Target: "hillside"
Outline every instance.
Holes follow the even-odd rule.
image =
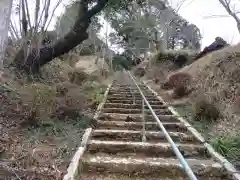
[[[42,68],[40,73],[35,76],[29,77],[6,68],[0,74],[0,115],[1,113],[0,124],[1,133],[0,138],[0,152],[1,158],[0,171],[0,179],[15,179],[16,176],[22,179],[44,179],[53,180],[61,179],[66,172],[67,168],[72,157],[79,145],[79,141],[85,129],[90,126],[94,125],[93,116],[98,105],[101,101],[110,77],[108,76],[103,77],[100,72],[100,66],[89,67],[94,65],[94,60],[88,57],[74,56],[82,62],[77,63],[81,68],[75,68],[73,64],[69,65],[67,59],[56,59]],[[95,72],[94,77],[91,72]],[[85,72],[82,68],[86,68]]]
[[[211,53],[200,59],[192,63],[187,64],[182,68],[177,67],[174,63],[168,60],[160,60],[153,63],[149,63],[144,77],[142,79],[162,96],[164,100],[173,106],[179,114],[189,121],[215,148],[218,152],[227,158],[238,167],[240,163],[240,98],[240,44]],[[164,85],[171,82],[175,78],[176,86],[165,89]],[[188,77],[190,82],[186,83],[182,78]]]
[[[109,67],[107,63],[105,62],[103,58],[99,58],[96,62],[97,56],[81,56],[80,58],[79,56],[79,60],[76,64],[76,67],[79,68],[83,69],[87,74],[91,74],[101,69],[103,69],[107,71],[109,71]]]
[[[221,112],[223,116],[222,118],[211,130],[213,134],[221,134],[221,135],[230,133],[233,134],[240,134],[240,113],[239,115],[240,101],[240,59],[239,55],[240,49],[240,45],[236,45],[236,46],[223,49],[223,50],[212,53],[188,66],[187,66],[177,72],[187,73],[191,75],[193,80],[192,85],[194,89],[193,93],[190,95],[190,99],[193,101],[202,96],[211,99],[217,105]]]

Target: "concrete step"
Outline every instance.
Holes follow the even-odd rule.
[[[123,101],[129,98],[123,97],[116,97],[108,96],[107,100],[111,101],[114,100],[123,100]],[[152,96],[153,97],[147,97],[145,98],[149,101],[158,101],[160,100],[156,97]],[[133,98],[134,97],[128,99],[135,100],[142,100],[142,97],[135,97]]]
[[[124,92],[114,91],[109,91],[108,95],[119,96],[141,96],[140,92],[130,92],[132,91],[128,92]],[[144,93],[145,96],[154,96],[156,95],[150,92],[148,93]]]
[[[141,122],[142,120],[142,115],[136,114],[123,114],[105,113],[101,113],[98,118],[99,120],[106,121],[116,121],[133,122],[131,121],[137,122]],[[172,115],[158,115],[159,120],[162,122],[174,122],[178,123],[180,122],[177,118],[176,116]],[[156,122],[156,120],[150,115],[146,115],[145,118],[146,121]]]
[[[128,88],[123,88],[114,87],[110,88],[110,92],[111,91],[126,92],[127,91],[135,92],[139,93],[139,90],[136,88],[131,88],[131,90],[128,86]],[[140,89],[144,92],[148,92],[151,93],[151,91],[147,88],[142,88]]]
[[[92,134],[92,139],[95,140],[106,140],[113,141],[111,140],[120,141],[130,141],[141,142],[142,140],[142,132],[140,131],[120,130],[114,130],[100,129],[96,129]],[[178,132],[168,132],[174,142],[188,143],[199,144],[200,142],[191,134],[182,133]],[[163,142],[167,142],[167,141],[164,134],[162,132],[150,131],[146,131],[146,136],[147,142],[159,142],[157,143]]]
[[[126,100],[122,99],[112,100],[108,99],[107,98],[106,103],[114,103],[129,104],[136,104],[140,105],[142,104],[142,100],[131,100],[133,99]],[[163,105],[163,103],[158,100],[150,100],[152,101],[148,101],[150,105]]]
[[[86,173],[82,173],[78,180],[189,180],[189,178],[185,177],[170,177],[172,178],[164,177],[159,177],[159,175],[144,175],[140,174],[138,175],[137,173],[132,175],[117,173],[101,172],[103,173],[89,172],[84,172]],[[223,180],[222,177],[198,177],[198,180]],[[228,179],[223,179],[226,180]]]
[[[169,158],[141,158],[129,157],[105,156],[104,155],[100,156],[86,155],[82,159],[83,168],[83,172],[106,173],[119,173],[129,175],[151,175],[149,176],[157,175],[161,178],[172,178],[176,177],[181,178],[187,178],[187,177],[182,167],[177,159]],[[212,160],[205,160],[187,159],[187,161],[190,166],[195,174],[205,180],[209,180],[213,177],[223,178],[221,180],[227,180],[224,170],[220,164],[215,162]]]
[[[99,120],[97,124],[96,130],[97,129],[105,129],[122,130],[142,130],[142,126],[143,126],[142,122],[133,122],[115,121],[103,121]],[[171,123],[165,122],[163,124],[167,131],[178,132],[187,132],[187,128],[181,123]],[[160,129],[156,122],[145,122],[145,126],[146,130],[153,131],[160,131]]]
[[[129,93],[128,95],[126,94],[112,95],[107,96],[112,99],[112,98],[116,99],[114,98],[119,99],[124,99],[122,98],[129,99],[135,99],[133,98],[138,99],[140,99],[141,101],[142,97],[139,93],[139,95],[132,95]],[[148,99],[157,99],[157,97],[153,95],[146,95],[144,96]]]
[[[104,108],[119,108],[134,109],[140,109],[142,108],[142,104],[129,104],[113,103],[105,103],[104,106]],[[154,109],[165,109],[168,107],[164,105],[152,105],[150,106]],[[148,109],[148,108],[145,104],[145,108]]]
[[[104,113],[113,113],[128,114],[142,114],[142,110],[140,109],[132,109],[116,108],[103,108],[102,111]],[[155,109],[155,113],[158,115],[172,115],[172,112],[170,110],[166,109]],[[145,113],[146,114],[152,115],[151,114],[150,110],[147,110],[146,108]]]
[[[103,153],[112,155],[116,155],[120,157],[131,157],[129,156],[136,157],[163,157],[167,158],[171,157],[175,157],[175,155],[169,143],[148,143],[136,142],[114,141],[105,141],[91,140],[88,145],[87,152],[94,155],[98,155]],[[177,144],[177,146],[185,158],[191,158],[193,157],[199,159],[209,159],[210,157],[205,148],[203,145],[181,144]]]

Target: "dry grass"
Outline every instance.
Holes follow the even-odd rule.
[[[184,117],[187,118],[191,124],[201,132],[206,138],[215,137],[239,137],[240,131],[240,115],[239,110],[240,106],[240,102],[239,98],[240,94],[240,44],[232,47],[228,47],[218,51],[211,53],[189,65],[179,70],[175,71],[169,66],[163,66],[168,69],[163,69],[164,73],[163,76],[166,77],[172,73],[188,73],[191,77],[191,87],[193,90],[189,96],[185,98],[187,102],[191,102],[188,108],[177,107],[177,111],[185,111],[181,114],[188,114]],[[222,146],[226,153],[220,153],[226,156],[229,151],[225,151],[231,148],[225,148],[223,144],[227,144],[224,138],[224,142],[221,138],[216,139],[217,145],[220,145],[220,151],[222,151]],[[171,96],[163,96],[167,102],[172,100]],[[157,89],[162,93],[167,95],[166,91]],[[199,101],[202,97],[206,97],[204,101],[200,102]],[[198,121],[199,118],[202,121]]]
[[[87,73],[86,74],[82,68],[77,68],[73,70],[74,71],[69,72],[69,76],[70,82],[71,82],[78,85],[82,85],[86,79],[87,79],[89,75]]]
[[[187,86],[183,85],[182,85],[175,87],[173,91],[173,98],[178,99],[176,98],[181,98],[187,96],[190,92],[190,91]]]
[[[17,76],[13,73],[1,74],[0,97],[0,112],[1,116],[0,121],[1,130],[0,141],[0,150],[2,161],[5,167],[0,167],[4,172],[0,175],[0,179],[16,179],[16,174],[21,179],[47,179],[54,180],[61,179],[66,170],[69,161],[79,144],[79,140],[82,135],[83,129],[90,126],[93,122],[91,118],[92,117],[96,107],[101,100],[103,92],[105,91],[105,86],[101,86],[101,78],[97,79],[89,77],[81,83],[70,83],[69,72],[73,72],[73,68],[59,58],[55,60],[43,68],[38,76],[28,77]],[[76,84],[82,84],[81,86]]]
[[[163,89],[171,89],[183,86],[186,87],[190,85],[191,83],[191,79],[192,79],[190,75],[187,73],[177,73],[170,75],[167,80],[162,86]]]

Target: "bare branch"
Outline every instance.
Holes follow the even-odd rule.
[[[10,21],[10,31],[11,29],[13,33],[16,38],[19,39],[19,38],[16,28],[15,29],[16,25],[14,28],[13,22],[12,24],[12,21]]]
[[[38,28],[38,19],[40,7],[40,0],[36,0],[35,14],[35,34],[37,32]]]
[[[27,18],[28,24],[31,30],[31,28],[32,28],[30,15],[29,10],[28,2],[29,1],[25,0],[25,5],[26,3],[25,7],[27,15]]]
[[[47,1],[49,0],[45,0],[44,3],[43,9],[39,18],[38,24],[37,25],[37,29],[41,23],[43,15],[45,11],[47,5]]]
[[[237,13],[232,10],[230,6],[231,0],[219,0],[219,1],[228,13],[229,15],[233,17],[237,24],[238,30],[240,33],[240,19],[237,15]]]
[[[55,12],[57,8],[60,4],[62,1],[63,0],[58,0],[58,2],[54,8],[52,12],[51,16],[47,25],[45,29],[46,32],[51,22]]]
[[[48,19],[49,15],[49,14],[50,0],[47,0],[46,5],[45,13],[44,18],[44,20],[42,26],[42,33],[43,33]]]
[[[20,1],[23,3],[21,3],[22,7],[22,27],[23,33],[22,31],[23,34],[22,35],[23,37],[27,36],[27,26],[28,24],[26,16],[25,5],[24,0]]]

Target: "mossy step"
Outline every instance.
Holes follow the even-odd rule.
[[[167,158],[171,157],[175,157],[175,155],[170,144],[168,143],[148,143],[137,142],[115,141],[107,141],[91,140],[88,145],[87,152],[95,155],[104,153],[106,154],[115,155],[123,157],[131,157],[129,156],[136,157],[163,157]],[[210,157],[205,148],[203,145],[183,144],[177,144],[177,146],[185,158],[194,158],[192,157],[199,159],[209,159]]]
[[[143,123],[141,122],[133,122],[115,121],[103,121],[99,120],[98,122],[97,120],[97,124],[96,128],[99,129],[110,129],[131,130],[141,130],[143,126]],[[187,132],[187,127],[185,127],[183,123],[174,123],[164,122],[163,125],[166,129],[167,130],[173,132]],[[146,130],[148,130],[152,131],[152,130],[156,131],[160,131],[160,129],[156,122],[145,122],[145,126]]]
[[[114,130],[100,129],[96,129],[98,130],[94,130],[92,134],[92,139],[95,140],[106,140],[113,141],[111,140],[122,141],[130,141],[141,142],[142,140],[142,133],[141,131],[121,130]],[[184,133],[178,132],[168,132],[169,136],[170,135],[174,142],[189,143],[195,144],[199,144],[200,143],[196,137],[191,134]],[[150,131],[146,131],[146,136],[147,142],[167,142],[165,135],[164,136],[163,132]]]
[[[101,156],[85,155],[82,160],[82,164],[83,172],[106,173],[121,173],[127,175],[151,175],[149,176],[157,175],[161,178],[171,178],[175,177],[182,178],[187,178],[186,174],[182,167],[177,159],[169,158],[139,158],[129,157],[127,158],[115,156]],[[193,171],[196,175],[201,177],[205,180],[211,179],[211,177],[215,177],[220,178],[227,180],[225,171],[222,166],[218,163],[211,160],[186,159],[189,165]]]

